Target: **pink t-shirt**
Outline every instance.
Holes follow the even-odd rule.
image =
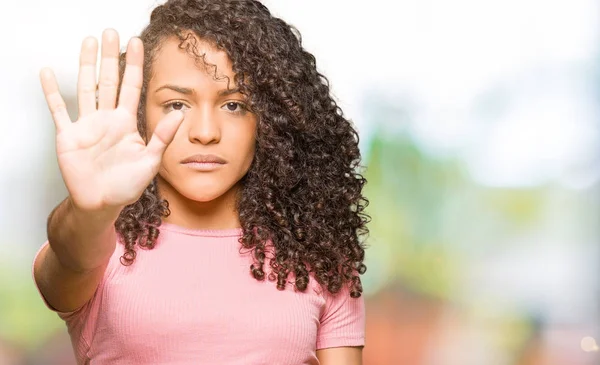
[[[73,313],[57,313],[66,323],[73,345],[78,364],[221,364],[279,364],[318,364],[315,350],[332,347],[364,345],[365,317],[364,298],[354,299],[349,296],[347,287],[335,296],[322,289],[312,277],[308,289],[303,293],[295,291],[292,284],[288,284],[285,291],[277,290],[274,282],[256,280],[250,275],[251,254],[240,250],[241,229],[211,231],[207,230],[191,230],[163,223],[157,244],[153,250],[137,249],[136,261],[130,266],[123,266],[119,260],[123,252],[123,244],[118,244],[96,293],[88,303]]]

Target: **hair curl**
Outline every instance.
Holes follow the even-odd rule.
[[[236,85],[249,99],[249,107],[258,117],[255,158],[242,183],[241,194],[236,203],[243,232],[240,242],[243,248],[253,250],[252,276],[258,280],[276,280],[278,289],[284,289],[290,272],[294,277],[297,290],[306,291],[311,271],[318,283],[332,293],[338,293],[344,284],[349,284],[351,297],[359,297],[363,291],[359,275],[365,273],[363,236],[368,234],[367,224],[370,218],[364,211],[369,202],[361,193],[366,180],[360,173],[359,137],[351,122],[344,117],[342,111],[331,95],[328,79],[317,71],[315,57],[304,49],[298,30],[275,16],[257,0],[171,0],[154,9],[149,24],[140,35],[145,51],[144,79],[138,117],[138,128],[143,137],[147,130],[144,115],[147,84],[152,73],[152,62],[163,41],[171,37],[179,38],[181,48],[186,48],[196,57],[202,57],[189,48],[190,34],[208,42],[227,53],[232,62]],[[169,214],[168,202],[159,198],[155,180],[143,193],[137,202],[124,208],[116,222],[116,229],[126,248],[121,260],[124,265],[133,264],[136,254],[135,245],[151,250],[156,243],[162,218]],[[268,241],[272,242],[274,259],[270,260],[271,274],[265,275],[264,267]],[[121,54],[121,69],[123,73],[125,55]]]

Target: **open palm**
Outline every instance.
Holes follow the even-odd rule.
[[[129,42],[126,58],[127,62],[117,105],[119,77],[119,36],[114,30],[108,30],[103,33],[99,81],[96,88],[96,64],[98,45],[94,38],[85,38],[81,48],[78,88],[79,119],[73,123],[70,119],[54,75],[50,69],[42,69],[40,76],[45,96],[56,126],[56,146],[59,167],[72,201],[81,209],[93,211],[111,207],[122,207],[136,201],[158,171],[164,150],[172,140],[184,116],[178,110],[168,114],[158,125],[148,143],[139,135],[137,128],[137,113],[143,78],[143,46],[140,39],[134,38]]]

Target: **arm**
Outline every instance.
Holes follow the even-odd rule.
[[[73,205],[69,197],[55,208],[48,220],[48,238],[49,244],[44,247],[34,263],[34,278],[42,294],[50,306],[60,312],[71,312],[81,307],[92,297],[102,278],[109,260],[115,248],[116,242],[116,236],[114,225],[118,212],[99,212],[95,214],[78,211]]]
[[[325,291],[323,293],[325,300],[325,307],[323,313],[320,318],[320,325],[318,333],[316,355],[321,365],[335,365],[339,364],[350,365],[362,365],[362,353],[365,342],[365,306],[364,297],[355,298],[351,298],[348,286],[344,286],[340,292],[335,295]]]
[[[170,113],[158,124],[148,143],[140,136],[137,127],[137,112],[143,77],[143,44],[137,37],[131,40],[127,49],[126,64],[117,105],[119,78],[119,38],[115,31],[108,30],[103,33],[102,58],[98,83],[96,83],[96,64],[98,45],[96,39],[88,38],[82,44],[78,85],[79,118],[75,123],[71,121],[53,73],[48,69],[42,69],[40,76],[43,90],[56,127],[56,144],[58,164],[69,195],[50,215],[48,223],[48,244],[39,253],[34,263],[34,278],[42,294],[50,306],[61,312],[72,312],[84,305],[92,296],[100,283],[116,244],[116,234],[114,224],[122,208],[137,201],[158,171],[164,151],[173,138],[183,118],[183,114],[178,111]]]
[[[362,365],[362,351],[363,347],[338,347],[336,348],[329,348],[325,349],[317,350],[316,354],[320,364],[323,365],[336,365],[340,364],[349,365]]]

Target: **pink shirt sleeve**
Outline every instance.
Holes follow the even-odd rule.
[[[317,336],[317,349],[336,347],[364,346],[365,342],[365,309],[364,294],[359,298],[351,298],[349,292],[349,288],[345,285],[342,290],[334,296],[326,290],[323,290],[323,295],[325,299],[325,308],[320,318],[320,325]]]

